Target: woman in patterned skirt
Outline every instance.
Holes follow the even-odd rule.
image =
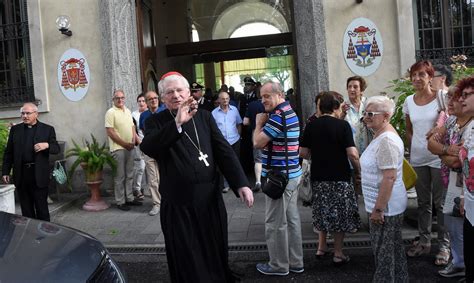
[[[300,153],[301,157],[312,160],[311,167],[311,176],[313,195],[312,203],[313,213],[313,224],[319,232],[319,246],[316,254],[317,258],[322,258],[329,254],[326,240],[328,231],[334,235],[334,252],[333,263],[337,266],[350,262],[349,256],[344,255],[342,249],[345,232],[353,231],[360,227],[360,222],[354,188],[351,179],[351,171],[348,160],[349,158],[356,175],[355,186],[360,185],[360,176],[359,155],[354,143],[351,127],[348,122],[340,119],[343,96],[336,92],[329,91],[321,95],[319,102],[320,117],[307,125],[301,142]]]
[[[364,121],[370,129],[374,130],[374,138],[361,156],[362,184],[362,189],[366,211],[369,213],[370,236],[375,260],[375,270],[373,282],[408,282],[408,271],[401,230],[403,221],[403,214],[407,206],[407,199],[406,190],[402,179],[404,146],[403,142],[395,130],[389,123],[395,106],[392,100],[384,96],[375,96],[368,98],[364,115]]]

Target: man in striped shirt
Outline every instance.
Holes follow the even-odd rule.
[[[257,270],[266,275],[288,275],[290,271],[296,273],[302,273],[304,269],[300,217],[297,205],[297,199],[298,193],[297,186],[302,174],[298,156],[300,130],[298,117],[285,98],[284,92],[281,85],[275,82],[266,82],[261,89],[261,97],[266,113],[258,113],[256,119],[256,126],[253,137],[254,147],[263,149],[262,154],[262,176],[266,177],[268,171],[272,168],[288,173],[288,183],[282,197],[276,200],[266,196],[266,207],[265,228],[266,242],[269,253],[269,263],[257,263]],[[267,163],[270,145],[273,147],[269,167]],[[282,119],[286,120],[286,127],[283,126]],[[288,159],[288,165],[285,156],[287,149]],[[287,140],[285,144],[285,131],[287,136]]]

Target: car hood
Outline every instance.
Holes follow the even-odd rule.
[[[105,249],[101,243],[91,236],[74,229],[48,222],[28,218],[0,211],[0,282],[86,282],[89,277],[96,269],[105,253]]]

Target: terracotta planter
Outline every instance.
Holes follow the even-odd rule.
[[[84,171],[86,179],[86,183],[90,190],[91,194],[91,198],[83,205],[83,209],[87,211],[99,211],[104,210],[110,207],[110,205],[101,199],[100,190],[100,186],[102,183],[102,170],[100,171],[89,174],[87,172],[87,163],[82,163],[80,164]]]
[[[83,162],[79,165],[83,168],[85,176],[85,180],[87,184],[91,183],[102,182],[103,171],[102,170],[94,172],[88,173],[87,170],[87,163]]]

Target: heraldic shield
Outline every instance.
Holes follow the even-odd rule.
[[[84,88],[88,83],[84,70],[84,62],[85,62],[84,58],[77,59],[75,58],[71,58],[67,60],[60,62],[62,74],[61,86],[67,89],[73,89],[75,92],[78,87]]]

